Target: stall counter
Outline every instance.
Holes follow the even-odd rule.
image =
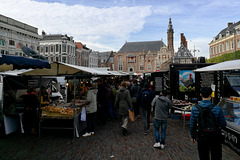
[[[240,155],[240,102],[231,100],[228,98],[223,98],[218,105],[221,107],[226,121],[227,123],[227,127],[223,129],[222,130],[222,134],[224,137],[224,143],[231,147],[233,149]]]

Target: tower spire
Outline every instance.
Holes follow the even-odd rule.
[[[171,52],[172,57],[174,54],[174,48],[173,39],[173,35],[174,31],[172,25],[171,16],[169,19],[168,29],[167,30],[167,34],[168,48]]]

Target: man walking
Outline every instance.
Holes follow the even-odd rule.
[[[198,152],[200,160],[209,160],[210,158],[209,153],[211,153],[211,159],[217,160],[221,160],[222,158],[221,134],[221,128],[225,127],[227,125],[221,108],[218,106],[213,106],[211,102],[211,98],[212,90],[210,87],[203,87],[200,91],[200,95],[202,98],[201,102],[197,105],[193,106],[191,113],[190,122],[190,128],[191,140],[194,144],[197,141]]]
[[[160,91],[160,94],[156,96],[153,100],[151,104],[154,108],[155,107],[154,127],[155,138],[156,142],[154,145],[155,148],[159,148],[159,146],[162,150],[165,146],[166,133],[167,125],[167,121],[168,117],[169,109],[171,109],[172,105],[170,100],[164,95],[166,95],[165,91]],[[159,130],[161,127],[161,142],[160,139]]]
[[[151,90],[149,88],[149,84],[147,82],[143,85],[145,86],[140,90],[139,97],[139,103],[141,104],[142,108],[143,119],[144,127],[144,134],[147,135],[149,134],[150,124],[150,120],[151,106],[151,102],[153,98],[153,94]]]

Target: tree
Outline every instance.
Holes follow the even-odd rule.
[[[218,63],[226,61],[234,60],[235,58],[235,52],[233,52],[231,53],[223,54],[223,55],[212,58],[206,60],[206,63]],[[240,50],[238,51],[236,51],[236,59],[240,59]]]

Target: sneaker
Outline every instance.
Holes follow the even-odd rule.
[[[149,130],[148,130],[144,132],[144,135],[148,135],[149,134]]]
[[[93,134],[89,133],[85,133],[85,134],[81,136],[85,137],[90,136]]]
[[[161,149],[162,149],[166,146],[162,144],[160,145]]]
[[[157,148],[161,147],[161,146],[160,142],[156,143],[155,142],[154,147]]]
[[[91,132],[91,135],[94,135],[94,132]]]

